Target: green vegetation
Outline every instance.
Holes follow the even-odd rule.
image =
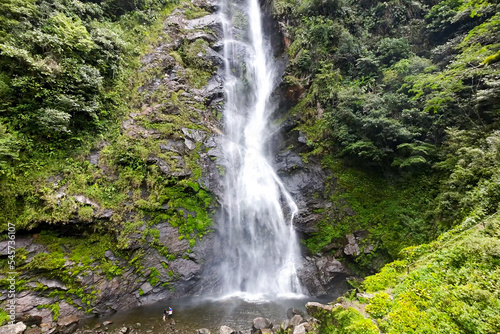
[[[10,319],[10,317],[8,313],[2,309],[0,309],[0,326],[6,324]]]
[[[312,156],[321,159],[324,167],[332,170],[334,177],[329,195],[335,206],[325,211],[317,233],[305,242],[313,253],[356,230],[367,230],[381,255],[386,252],[394,258],[403,247],[431,241],[472,214],[485,217],[497,211],[500,200],[498,157],[499,104],[497,87],[500,70],[497,60],[500,47],[498,35],[500,27],[497,1],[477,1],[455,0],[434,2],[422,1],[352,1],[348,0],[310,1],[279,0],[275,2],[275,15],[286,22],[291,41],[287,50],[290,62],[285,82],[291,89],[306,90],[291,113],[299,120],[297,129],[306,135],[310,151],[302,155],[307,162]],[[372,261],[369,256],[361,255],[360,264]]]
[[[496,334],[500,329],[500,263],[498,255],[500,248],[500,215],[496,214],[485,219],[471,217],[458,226],[442,235],[437,241],[404,249],[401,254],[402,259],[386,265],[378,274],[368,277],[363,284],[363,289],[373,295],[369,298],[358,298],[347,303],[356,307],[348,310],[338,306],[331,314],[324,315],[326,320],[340,325],[344,328],[357,325],[360,318],[366,320],[360,312],[364,309],[368,317],[377,324],[376,334],[379,330],[383,333],[487,333]],[[358,315],[346,318],[341,312],[354,312]],[[338,333],[328,330],[323,333]]]
[[[327,196],[334,205],[321,211],[323,218],[317,225],[318,230],[305,241],[310,252],[331,252],[331,245],[342,244],[345,234],[361,231],[369,234],[360,244],[361,254],[350,259],[352,268],[359,273],[373,272],[382,261],[396,260],[383,268],[379,274],[368,277],[358,291],[366,291],[374,296],[340,300],[342,306],[320,316],[320,332],[325,333],[498,333],[500,329],[498,270],[500,179],[500,118],[499,83],[500,21],[498,0],[481,0],[408,1],[404,0],[369,1],[334,0],[320,1],[277,0],[274,4],[275,16],[286,24],[290,65],[286,74],[285,88],[303,93],[291,113],[297,120],[297,130],[305,134],[309,150],[302,155],[305,161],[321,161],[323,168],[331,170],[333,175],[327,184]],[[374,248],[368,255],[362,251],[367,245]]]
[[[103,280],[111,280],[125,272],[124,263],[154,286],[161,284],[172,290],[179,277],[168,268],[168,262],[184,256],[186,252],[174,253],[160,242],[158,224],[169,224],[179,229],[180,237],[188,240],[189,247],[206,234],[211,224],[212,196],[199,186],[201,143],[196,143],[182,154],[160,148],[172,141],[184,140],[186,129],[206,134],[210,131],[200,122],[206,110],[204,101],[195,101],[181,89],[175,91],[151,88],[151,83],[165,77],[165,64],[154,60],[145,66],[139,60],[160,44],[173,40],[165,31],[163,22],[175,8],[181,8],[186,18],[197,18],[209,13],[187,1],[149,0],[137,2],[108,0],[97,3],[75,0],[3,1],[0,5],[0,171],[0,230],[5,232],[8,223],[15,223],[18,233],[34,233],[35,242],[45,246],[46,250],[30,255],[23,247],[16,250],[17,271],[26,276],[16,281],[17,293],[27,289],[54,300],[53,304],[40,306],[51,310],[56,320],[61,300],[80,310],[91,313],[101,294],[96,287],[84,284],[86,276],[93,273]],[[199,39],[183,44],[174,58],[185,69],[176,73],[180,81],[198,89],[205,85],[214,71],[212,64],[201,60],[196,54],[206,51],[208,44]],[[145,252],[133,242],[146,247],[165,257],[161,266],[144,268]],[[48,288],[36,280],[41,277],[60,281],[65,287]],[[1,274],[7,271],[7,261],[0,259]],[[132,131],[120,125],[133,121]],[[112,251],[115,261],[105,256],[105,251]],[[159,282],[162,275],[170,277],[166,282]]]

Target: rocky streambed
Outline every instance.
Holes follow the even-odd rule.
[[[212,333],[229,334],[291,334],[314,333],[318,320],[313,316],[319,312],[332,310],[332,306],[323,304],[319,302],[307,302],[303,299],[284,299],[273,302],[266,302],[246,301],[240,298],[230,298],[222,300],[199,299],[190,298],[178,300],[170,300],[169,304],[160,303],[114,314],[108,317],[80,320],[75,316],[70,316],[60,319],[55,327],[47,330],[30,321],[24,323],[20,322],[15,325],[4,326],[0,327],[0,334],[38,334],[43,332],[53,334],[67,334],[71,333],[84,334],[157,334],[161,333],[184,334],[208,334]],[[164,321],[162,317],[162,310],[170,306],[174,307],[174,315]]]

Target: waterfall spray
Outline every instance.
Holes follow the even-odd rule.
[[[297,266],[299,262],[300,254],[297,237],[293,228],[293,219],[298,210],[297,206],[267,159],[271,154],[268,142],[271,135],[269,120],[274,110],[270,98],[279,78],[273,65],[270,43],[263,34],[261,11],[258,0],[245,0],[241,2],[233,2],[225,0],[221,10],[224,35],[225,84],[226,102],[224,112],[224,128],[227,139],[224,150],[228,162],[225,178],[225,193],[223,201],[224,216],[219,223],[223,247],[224,262],[220,269],[223,276],[223,292],[227,294],[243,294],[254,297],[264,295],[269,296],[297,294],[303,293],[297,274]]]

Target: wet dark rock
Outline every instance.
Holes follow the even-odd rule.
[[[299,309],[294,308],[290,308],[286,310],[287,316],[287,318],[290,319],[296,315],[301,315],[299,316],[303,317],[305,316],[303,311]]]
[[[57,324],[57,328],[60,334],[68,334],[72,333],[77,329],[79,321],[79,317],[75,315],[71,315],[69,316],[63,317],[58,320]]]
[[[298,272],[298,275],[301,281],[306,287],[311,294],[318,296],[326,295],[331,293],[340,295],[348,290],[348,286],[345,280],[346,275],[350,273],[341,262],[337,260],[332,256],[316,256],[305,260],[302,267]]]
[[[170,267],[174,271],[179,274],[183,281],[188,281],[192,280],[197,277],[201,273],[202,269],[200,265],[191,260],[181,258],[175,260],[171,262]]]
[[[40,326],[42,322],[43,318],[40,316],[32,316],[28,314],[29,315],[22,316],[18,316],[17,319],[18,320],[22,322],[27,326],[29,327],[36,326]]]

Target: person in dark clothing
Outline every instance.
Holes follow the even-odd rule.
[[[166,319],[167,314],[167,310],[164,309],[163,312],[163,321],[167,320]]]

